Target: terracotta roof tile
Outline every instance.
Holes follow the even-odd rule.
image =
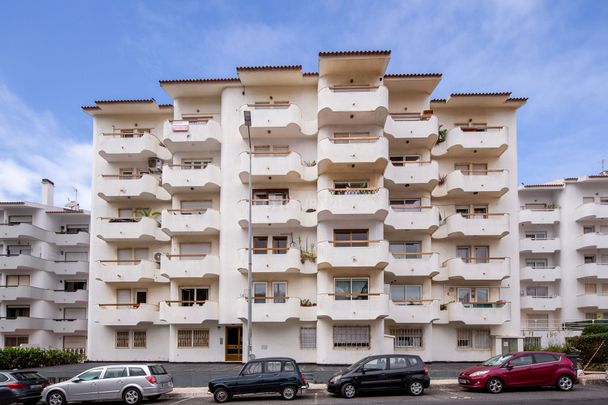
[[[505,101],[507,102],[525,102],[529,99],[526,97],[513,97],[515,98],[510,98]]]
[[[387,78],[419,78],[438,77],[442,77],[442,73],[402,73],[398,74],[385,74],[384,77]]]
[[[85,212],[81,209],[77,210],[73,210],[65,209],[63,210],[56,210],[44,211],[48,214],[82,214]]]
[[[183,79],[163,80],[159,80],[160,85],[167,84],[193,83],[210,83],[233,82],[238,82],[241,80],[237,78],[201,78],[197,79]]]
[[[97,106],[82,106],[81,109],[86,110],[100,110],[101,108]]]
[[[161,108],[173,108],[173,104],[159,104],[158,107]]]
[[[447,101],[447,99],[431,99],[430,103],[446,103]]]
[[[8,201],[4,202],[0,201],[0,205],[25,205],[25,202],[12,202]]]
[[[307,77],[305,76],[317,76],[320,74],[317,72],[304,72],[303,75],[303,76]]]
[[[511,92],[481,92],[477,93],[473,92],[474,93],[451,93],[450,97],[463,97],[494,96],[510,96]]]
[[[270,71],[299,70],[303,69],[301,65],[280,65],[278,66],[244,66],[236,68],[237,72],[240,71]]]
[[[576,181],[579,179],[576,177],[568,177],[570,178],[566,178],[563,180],[568,181]]]
[[[564,184],[531,184],[527,185],[524,185],[524,188],[545,188],[560,187],[560,188],[564,187]]]
[[[101,100],[95,100],[94,102],[97,104],[126,104],[151,103],[155,103],[155,99],[154,98],[150,98],[148,99],[129,99]]]
[[[608,175],[590,175],[587,177],[592,178],[608,178]]]
[[[389,56],[392,52],[389,50],[361,50],[359,51],[337,51],[323,52],[319,52],[319,57],[345,56]]]

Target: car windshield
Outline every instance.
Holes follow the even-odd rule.
[[[494,366],[499,365],[510,359],[513,356],[509,354],[505,355],[497,355],[490,358],[484,362],[483,361],[482,365],[487,366]]]
[[[361,366],[364,362],[368,360],[369,359],[365,358],[364,359],[357,361],[359,362],[354,363],[345,370],[347,371],[351,371],[356,369]]]
[[[16,372],[11,374],[18,380],[24,380],[41,379],[45,379],[41,375],[36,372]]]

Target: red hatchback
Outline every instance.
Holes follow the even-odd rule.
[[[563,391],[568,391],[572,390],[576,381],[576,373],[573,364],[564,354],[545,352],[516,352],[508,354],[494,356],[478,366],[467,368],[459,374],[458,382],[462,387],[472,389],[483,389],[496,394],[502,392],[504,388],[531,387],[554,386]]]

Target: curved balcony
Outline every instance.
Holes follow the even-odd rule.
[[[268,322],[270,323],[285,322],[289,320],[312,321],[316,321],[316,306],[307,307],[301,306],[299,298],[293,297],[286,297],[276,298],[286,301],[282,303],[275,303],[275,298],[271,297],[259,297],[254,299],[252,306],[252,321],[255,323]],[[243,321],[247,321],[247,313],[248,307],[246,298],[242,297],[237,300],[237,317]]]
[[[287,153],[280,152],[264,153],[254,152],[252,159],[252,176],[254,182],[265,181],[270,177],[278,182],[290,182],[303,181],[308,182],[317,180],[318,175],[316,166],[309,166],[313,163],[306,164],[299,153],[291,151]],[[240,155],[240,167],[239,176],[242,182],[246,184],[249,180],[249,152],[242,152]]]
[[[448,131],[445,141],[435,145],[431,150],[432,156],[453,157],[499,157],[507,150],[509,142],[508,137],[508,131],[506,127],[489,127],[484,131],[471,131],[466,128],[456,127]]]
[[[159,320],[171,324],[188,324],[192,325],[201,324],[207,321],[215,321],[219,320],[219,311],[217,302],[209,301],[164,301],[160,303],[159,314]]]
[[[55,333],[62,334],[72,334],[82,332],[86,332],[88,328],[87,319],[55,319],[49,320],[50,325],[50,329]]]
[[[395,140],[402,140],[407,141],[407,144],[412,147],[422,147],[429,149],[435,144],[438,137],[438,120],[436,116],[431,116],[427,118],[423,117],[414,117],[404,114],[389,114],[385,122],[384,131],[385,135]]]
[[[88,290],[67,291],[59,290],[54,291],[50,291],[50,296],[52,301],[59,304],[74,304],[78,303],[82,304],[88,302]]]
[[[577,250],[592,249],[608,249],[608,233],[592,232],[594,233],[587,233],[582,235],[577,238],[576,245]]]
[[[384,188],[344,189],[332,189],[319,190],[317,204],[318,220],[322,221],[334,218],[338,218],[364,220],[376,220],[383,221],[386,217],[389,211],[389,207],[388,190]]]
[[[163,170],[162,179],[162,186],[172,194],[186,192],[215,192],[219,191],[221,184],[221,172],[220,167],[210,164],[204,168],[196,169],[192,169],[190,165],[165,165]]]
[[[159,324],[159,309],[157,305],[149,304],[98,304],[99,309],[93,314],[95,322],[105,326],[135,326],[146,323],[150,323]]]
[[[399,206],[391,205],[387,216],[385,220],[385,225],[395,230],[412,230],[428,232],[433,232],[439,227],[439,216],[437,208],[433,206],[422,206],[413,208],[410,206]]]
[[[554,311],[558,310],[562,308],[562,301],[561,297],[546,297],[526,296],[522,296],[520,300],[520,305],[522,310],[539,311]]]
[[[126,218],[115,218],[101,217],[97,237],[107,242],[112,242],[131,241],[135,242],[140,241],[147,241],[168,242],[171,238],[161,230],[160,225],[155,218],[148,217]]]
[[[104,200],[109,202],[130,200],[139,201],[157,200],[164,201],[170,201],[172,196],[161,186],[158,178],[150,174],[144,174],[142,175],[102,175],[98,182],[98,190],[97,195]]]
[[[157,137],[149,133],[143,133],[126,136],[123,134],[109,133],[107,134],[103,133],[98,146],[100,156],[110,163],[121,162],[140,162],[152,157],[157,157],[163,160],[167,160],[171,158],[171,154],[160,142]]]
[[[388,241],[378,240],[369,241],[326,241],[318,243],[318,249],[317,262],[320,269],[347,267],[350,268],[356,267],[363,268],[378,268],[382,269],[388,265]]]
[[[251,125],[250,130],[252,139],[272,138],[276,139],[295,138],[303,136],[311,136],[316,134],[317,130],[317,120],[305,121],[303,118],[302,112],[299,106],[295,104],[278,102],[280,103],[267,104],[257,103],[248,105],[241,107],[239,116],[241,120],[239,127],[239,131],[244,139],[248,138],[247,127],[244,122],[244,116],[243,111],[251,111]]]
[[[254,227],[273,225],[276,227],[313,227],[317,226],[317,215],[316,211],[307,212],[303,210],[299,201],[292,199],[285,199],[275,200],[277,199],[263,200],[257,199],[253,201],[252,210],[252,223]],[[248,210],[249,204],[248,200],[241,200],[238,204],[239,220],[238,218],[239,225],[243,228],[248,228]]]
[[[434,252],[426,252],[404,253],[389,252],[389,260],[385,272],[391,273],[395,276],[399,277],[403,276],[422,277],[434,277],[440,272],[439,263],[439,254]]]
[[[220,215],[217,209],[173,209],[163,210],[161,215],[162,231],[171,236],[185,236],[190,235],[194,236],[211,235],[215,235],[219,233],[220,227]]]
[[[520,239],[520,252],[525,253],[552,253],[560,251],[560,238],[546,239],[522,238],[524,239]]]
[[[37,287],[24,285],[18,286],[0,286],[0,301],[32,300],[50,300],[52,291],[50,290]]]
[[[510,277],[511,273],[510,266],[510,262],[508,258],[500,257],[490,257],[486,258],[455,258],[449,259],[444,262],[441,276],[434,279],[439,281],[448,280],[483,281],[501,281]]]
[[[577,296],[577,304],[579,308],[585,308],[603,310],[608,310],[608,294],[583,294]]]
[[[161,256],[160,272],[161,276],[171,279],[186,278],[194,278],[198,279],[210,277],[219,277],[219,258],[217,255],[205,254],[185,254],[181,255],[177,254],[170,254]]]
[[[500,197],[506,193],[509,189],[509,178],[507,170],[492,170],[466,171],[456,170],[448,174],[445,178],[443,184],[439,184],[432,193],[432,197],[466,197],[472,195],[479,195],[487,197]]]
[[[577,279],[589,279],[608,280],[608,263],[585,263],[585,264],[577,266],[577,271],[576,273]]]
[[[433,235],[434,239],[469,237],[481,237],[495,239],[499,239],[504,237],[509,234],[509,215],[501,213],[473,214],[462,214],[459,213],[448,216]]]
[[[0,224],[0,239],[8,239],[31,240],[36,240],[47,241],[51,239],[51,232],[45,230],[39,227],[29,223],[21,223],[17,224]]]
[[[48,240],[49,242],[53,243],[58,246],[62,247],[69,246],[89,246],[90,242],[90,233],[82,231],[74,234],[70,233],[65,233],[57,232],[52,235],[52,239]]]
[[[146,260],[100,260],[95,267],[95,279],[107,283],[139,283],[166,282],[170,281],[160,275],[159,266],[157,262]]]
[[[577,221],[588,221],[600,219],[608,219],[608,204],[589,203],[585,203],[575,208],[574,214],[574,219]]]
[[[300,249],[293,247],[285,249],[261,248],[254,248],[254,252],[252,256],[252,269],[253,273],[292,273],[315,274],[317,269],[316,263],[307,259],[305,261]],[[238,269],[242,274],[247,274],[248,268],[248,249],[239,249],[239,256]]]
[[[431,299],[424,299],[420,300],[389,301],[389,314],[387,318],[392,320],[397,323],[426,324],[430,323],[440,318],[440,306],[439,301]]]
[[[89,274],[89,261],[53,261],[50,265],[51,271],[58,275],[68,275]]]
[[[352,85],[346,85],[344,86],[333,86],[322,88],[318,93],[318,123],[319,127],[327,125],[357,125],[366,124],[384,126],[388,113],[389,94],[388,89],[384,86]]]
[[[448,318],[450,322],[460,322],[466,325],[478,325],[482,326],[491,325],[501,325],[511,320],[510,303],[500,302],[473,303],[454,302],[447,304]]]
[[[375,172],[383,172],[388,164],[388,142],[386,138],[362,134],[361,136],[346,138],[326,138],[319,141],[317,150],[318,160],[318,171],[320,174],[332,170],[352,170],[353,165],[359,170],[367,170]]]
[[[23,254],[21,255],[0,255],[0,270],[37,270],[51,272],[60,275],[67,275],[88,274],[89,270],[89,263],[86,261],[56,261]]]
[[[222,141],[222,133],[220,124],[215,119],[208,119],[208,120],[192,122],[184,121],[165,122],[163,129],[163,143],[171,152],[198,152],[219,149]]]
[[[519,214],[519,224],[552,224],[560,222],[560,209],[522,209]]]
[[[540,268],[534,268],[527,266],[520,269],[520,277],[521,281],[540,282],[554,282],[561,279],[561,268],[558,266],[554,267]]]
[[[8,319],[4,318],[0,319],[0,332],[5,333],[12,332],[27,331],[46,330],[51,329],[47,326],[49,326],[49,320],[45,318],[23,317],[18,317],[14,319]]]
[[[439,176],[438,161],[427,161],[409,162],[403,161],[395,165],[394,162],[387,165],[384,173],[385,181],[385,186],[394,187],[406,185],[412,189],[431,190],[435,188],[438,183]]]
[[[387,294],[332,294],[318,294],[318,310],[317,308],[318,317],[327,318],[336,321],[344,320],[347,321],[373,320],[385,318],[389,315],[389,298]],[[335,299],[342,297],[351,299]]]

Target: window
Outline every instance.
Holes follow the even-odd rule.
[[[524,347],[528,350],[539,350],[541,349],[542,339],[541,337],[524,337]]]
[[[390,160],[393,166],[397,166],[400,167],[404,166],[409,162],[416,162],[421,161],[421,155],[390,155]]]
[[[247,375],[256,374],[262,373],[262,363],[260,362],[250,362],[245,365],[245,366],[242,372],[243,375]]]
[[[390,357],[389,360],[389,367],[391,370],[408,368],[408,363],[406,358],[404,357]]]
[[[143,331],[133,331],[133,348],[146,348],[147,338],[147,334],[145,330]]]
[[[585,264],[596,263],[596,257],[593,255],[585,255],[584,258],[584,262]]]
[[[257,189],[252,191],[252,205],[266,205],[277,206],[286,205],[289,201],[289,189]]]
[[[390,287],[391,300],[394,302],[415,301],[422,299],[422,285],[407,285],[391,284]]]
[[[335,195],[347,195],[364,194],[368,194],[374,192],[369,186],[369,182],[366,180],[336,181],[334,183],[334,188],[331,192]]]
[[[514,358],[508,363],[514,367],[524,366],[529,365],[534,363],[534,360],[533,355],[530,354],[524,355]]]
[[[549,328],[549,314],[528,314],[526,322],[529,329],[541,330],[545,330]]]
[[[286,254],[288,250],[287,245],[287,237],[285,236],[273,236],[272,241],[272,246],[273,248],[272,253],[275,254]]]
[[[4,341],[4,346],[7,347],[19,347],[22,345],[28,345],[29,343],[29,336],[5,336]]]
[[[81,290],[86,290],[87,288],[87,282],[85,281],[65,280],[64,283],[64,291],[69,292],[75,292]]]
[[[129,348],[129,341],[130,335],[129,331],[116,331],[115,340],[115,347],[118,348]]]
[[[180,259],[187,260],[197,260],[205,258],[207,254],[211,253],[211,243],[205,242],[203,243],[180,243],[179,246],[180,255]]]
[[[78,375],[78,378],[83,381],[90,381],[99,379],[100,376],[102,372],[102,369],[93,369],[95,370],[90,370]]]
[[[390,331],[391,335],[395,336],[394,345],[395,348],[423,348],[423,330],[420,328],[392,328]]]
[[[491,342],[490,333],[489,329],[457,329],[457,348],[460,349],[488,350],[491,348]]]
[[[541,353],[537,353],[539,354],[534,354],[535,363],[546,363],[551,362],[558,361],[560,357],[556,355]]]
[[[330,139],[333,143],[337,144],[360,143],[365,143],[374,142],[378,140],[378,136],[373,136],[368,132],[335,132]]]
[[[178,330],[177,339],[177,348],[182,348],[209,347],[209,329],[185,329],[183,330]]]
[[[608,205],[608,197],[600,197],[600,205]]]
[[[295,371],[296,369],[294,363],[290,361],[286,361],[284,364],[283,372],[284,371]]]
[[[27,245],[7,245],[7,256],[27,255],[31,255],[31,246]]]
[[[212,208],[212,200],[188,200],[186,201],[181,201],[181,210],[180,215],[196,215],[205,214],[206,210]]]
[[[129,367],[129,376],[145,376],[146,374],[146,373],[142,368],[138,367]]]
[[[547,232],[545,231],[526,231],[525,234],[525,238],[528,238],[534,240],[547,240]]]
[[[370,330],[369,326],[333,326],[333,348],[370,348]]]
[[[103,379],[127,377],[127,368],[125,367],[108,367],[105,373]]]
[[[456,246],[456,256],[466,263],[488,263],[490,256],[490,247],[481,245],[482,246]]]
[[[209,298],[209,289],[206,287],[191,287],[189,288],[180,288],[181,304],[179,305],[184,306],[203,305]]]
[[[390,205],[392,210],[398,212],[421,212],[421,198],[390,198]]]
[[[32,224],[32,216],[30,215],[9,215],[8,220],[8,224],[12,225],[21,224]]]
[[[547,204],[545,203],[525,203],[524,205],[524,209],[531,210],[543,210],[547,208]]]
[[[28,275],[7,275],[6,278],[6,286],[29,286],[30,284],[30,276]]]
[[[382,357],[378,358],[376,358],[364,363],[363,368],[366,371],[380,371],[385,370],[387,365],[386,362],[386,358]]]
[[[531,287],[527,287],[526,290],[526,295],[538,298],[542,298],[549,297],[548,288],[547,286],[533,286]]]
[[[588,203],[594,203],[595,200],[594,197],[583,197],[583,204]]]
[[[70,234],[77,234],[81,232],[85,233],[89,233],[89,229],[88,225],[84,224],[66,224],[65,227],[65,233]]]
[[[253,145],[253,154],[257,156],[285,155],[290,153],[290,145]]]
[[[423,256],[420,254],[422,251],[422,241],[408,241],[400,242],[389,242],[389,251],[395,258],[400,259],[419,259]]]
[[[118,265],[132,265],[138,263],[142,260],[147,260],[149,257],[149,248],[117,248],[117,255]]]
[[[335,300],[368,300],[369,286],[369,280],[366,278],[342,278],[334,280]]]
[[[19,317],[29,317],[30,315],[30,307],[28,306],[7,306],[6,311],[6,318],[9,319],[15,319]]]
[[[595,233],[595,226],[584,226],[583,229],[583,233],[586,234],[591,233]]]
[[[316,349],[316,341],[317,331],[316,327],[301,327],[300,330],[300,349]]]
[[[135,303],[138,304],[143,304],[147,303],[147,290],[136,290],[135,293]]]
[[[212,158],[205,158],[201,159],[192,159],[182,160],[181,167],[182,169],[187,170],[192,170],[203,169],[207,167],[207,166],[213,162]]]
[[[267,283],[265,282],[254,282],[253,285],[254,299],[253,303],[255,304],[260,303],[264,303],[266,302],[267,292]]]
[[[334,247],[365,247],[369,246],[368,236],[370,232],[366,229],[334,229]]]
[[[585,313],[585,319],[588,320],[594,320],[598,319],[598,314],[596,313]]]
[[[547,266],[548,261],[545,257],[540,259],[526,259],[525,263],[527,267],[531,267],[533,269],[544,269],[548,268],[548,264]]]
[[[264,236],[254,236],[253,241],[253,254],[268,254],[268,237]]]
[[[266,363],[265,361],[266,367],[266,373],[277,373],[281,372],[281,369],[282,365],[281,361],[267,361]]]
[[[488,303],[489,301],[489,288],[468,288],[458,288],[458,301],[463,303],[465,307],[481,307],[487,305],[492,306]],[[482,303],[480,304],[474,304],[476,303]]]
[[[455,169],[461,171],[465,175],[488,175],[488,168],[486,163],[459,163],[454,165]]]
[[[597,294],[597,285],[593,283],[586,283],[585,286],[585,294],[590,294],[594,295]]]
[[[272,283],[273,295],[273,303],[286,303],[287,293],[287,282],[274,282]]]

